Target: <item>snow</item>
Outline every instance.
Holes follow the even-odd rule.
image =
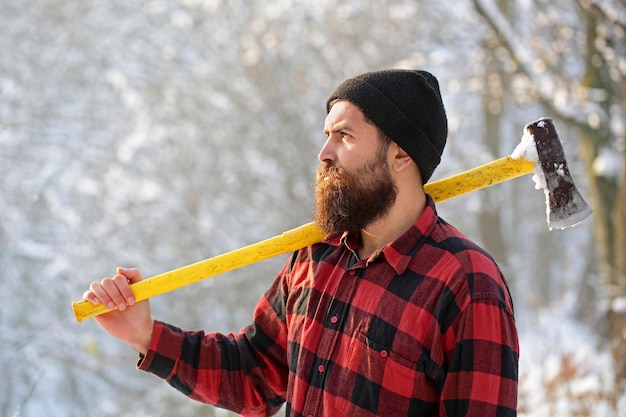
[[[583,415],[589,417],[603,417],[612,415],[611,407],[613,384],[612,361],[609,349],[598,349],[599,341],[594,330],[571,319],[566,310],[554,308],[538,311],[533,317],[532,322],[520,327],[524,330],[520,331],[520,368],[519,417],[547,417],[571,415]]]
[[[550,196],[548,192],[548,183],[539,162],[539,155],[537,152],[537,148],[535,145],[535,138],[530,129],[526,125],[524,132],[520,141],[511,154],[511,158],[516,159],[523,158],[530,162],[534,162],[532,179],[535,184],[535,190],[543,190],[546,200],[546,217],[550,219]],[[539,120],[536,127],[543,128],[545,125],[543,120]]]
[[[609,179],[619,179],[621,176],[624,169],[623,164],[623,158],[619,151],[616,150],[609,147],[604,147],[599,150],[599,152],[592,164],[592,169],[597,176]]]
[[[516,160],[522,158],[535,163],[533,170],[534,174],[532,179],[535,184],[535,189],[539,190],[543,190],[546,195],[546,205],[548,210],[549,208],[548,200],[549,197],[547,189],[547,183],[542,169],[540,164],[535,142],[534,137],[529,128],[525,128],[521,139],[519,143],[515,148],[510,157]],[[536,123],[539,128],[543,128],[546,123],[542,120]]]
[[[512,158],[517,160],[522,157],[527,160],[531,162],[538,162],[539,159],[534,139],[534,137],[528,129],[524,129],[524,131],[519,143],[515,148],[511,155]]]
[[[610,307],[613,312],[618,313],[626,313],[626,297],[617,297],[612,300],[611,305]]]

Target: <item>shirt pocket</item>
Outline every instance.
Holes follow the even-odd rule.
[[[434,380],[428,375],[429,361],[417,342],[412,346],[407,345],[401,350],[388,348],[391,344],[371,338],[361,331],[357,331],[352,339],[347,362],[341,371],[346,374],[341,378],[345,381],[354,381],[355,384],[342,384],[344,392],[342,396],[353,399],[360,394],[355,390],[374,390],[380,396],[379,401],[383,401],[389,404],[398,404],[402,409],[406,399],[417,398],[426,402],[436,402],[439,396]]]

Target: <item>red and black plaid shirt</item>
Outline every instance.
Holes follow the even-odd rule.
[[[434,203],[429,199],[426,209],[412,228],[381,251],[364,260],[356,260],[357,235],[328,236],[325,241],[294,253],[274,283],[256,307],[253,324],[236,333],[225,335],[183,330],[160,322],[156,323],[149,351],[138,366],[167,380],[174,387],[196,400],[226,408],[247,416],[273,415],[286,400],[286,414],[293,417],[308,416],[394,416],[516,416],[519,345],[510,294],[500,270],[489,255],[437,216]]]

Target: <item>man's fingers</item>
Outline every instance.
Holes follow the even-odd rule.
[[[118,273],[112,278],[107,277],[99,282],[94,282],[90,285],[90,289],[83,294],[83,298],[95,305],[101,303],[105,305],[111,310],[116,308],[119,310],[125,310],[127,306],[134,305],[136,301],[134,294],[130,286],[131,284],[142,280],[141,272],[134,268],[122,268],[120,267],[116,269]]]
[[[91,290],[86,290],[83,295],[83,299],[95,305],[99,304],[100,302],[95,295]]]
[[[134,295],[130,286],[131,280],[126,275],[118,274],[112,278],[113,281],[120,293],[123,298],[125,303],[129,305],[133,305],[135,301]],[[117,304],[119,310],[123,310],[125,306],[121,308],[120,304]]]
[[[107,283],[112,283],[111,278],[106,278],[99,282],[92,282],[90,286],[90,291],[92,296],[88,295],[87,299],[92,302],[94,301],[94,297],[101,303],[105,305],[110,309],[114,309],[116,305],[114,301],[107,291],[106,287],[111,288],[109,284],[104,285]]]

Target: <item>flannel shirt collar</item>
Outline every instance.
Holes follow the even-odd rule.
[[[437,224],[438,216],[434,201],[430,195],[426,194],[426,205],[424,210],[413,226],[411,227],[397,239],[386,246],[382,249],[372,254],[366,261],[366,265],[377,260],[386,260],[394,269],[398,275],[404,274],[413,256],[429,236]],[[360,232],[345,232],[342,234],[330,234],[322,242],[334,246],[344,246],[353,253],[357,253],[359,241],[361,236]]]

